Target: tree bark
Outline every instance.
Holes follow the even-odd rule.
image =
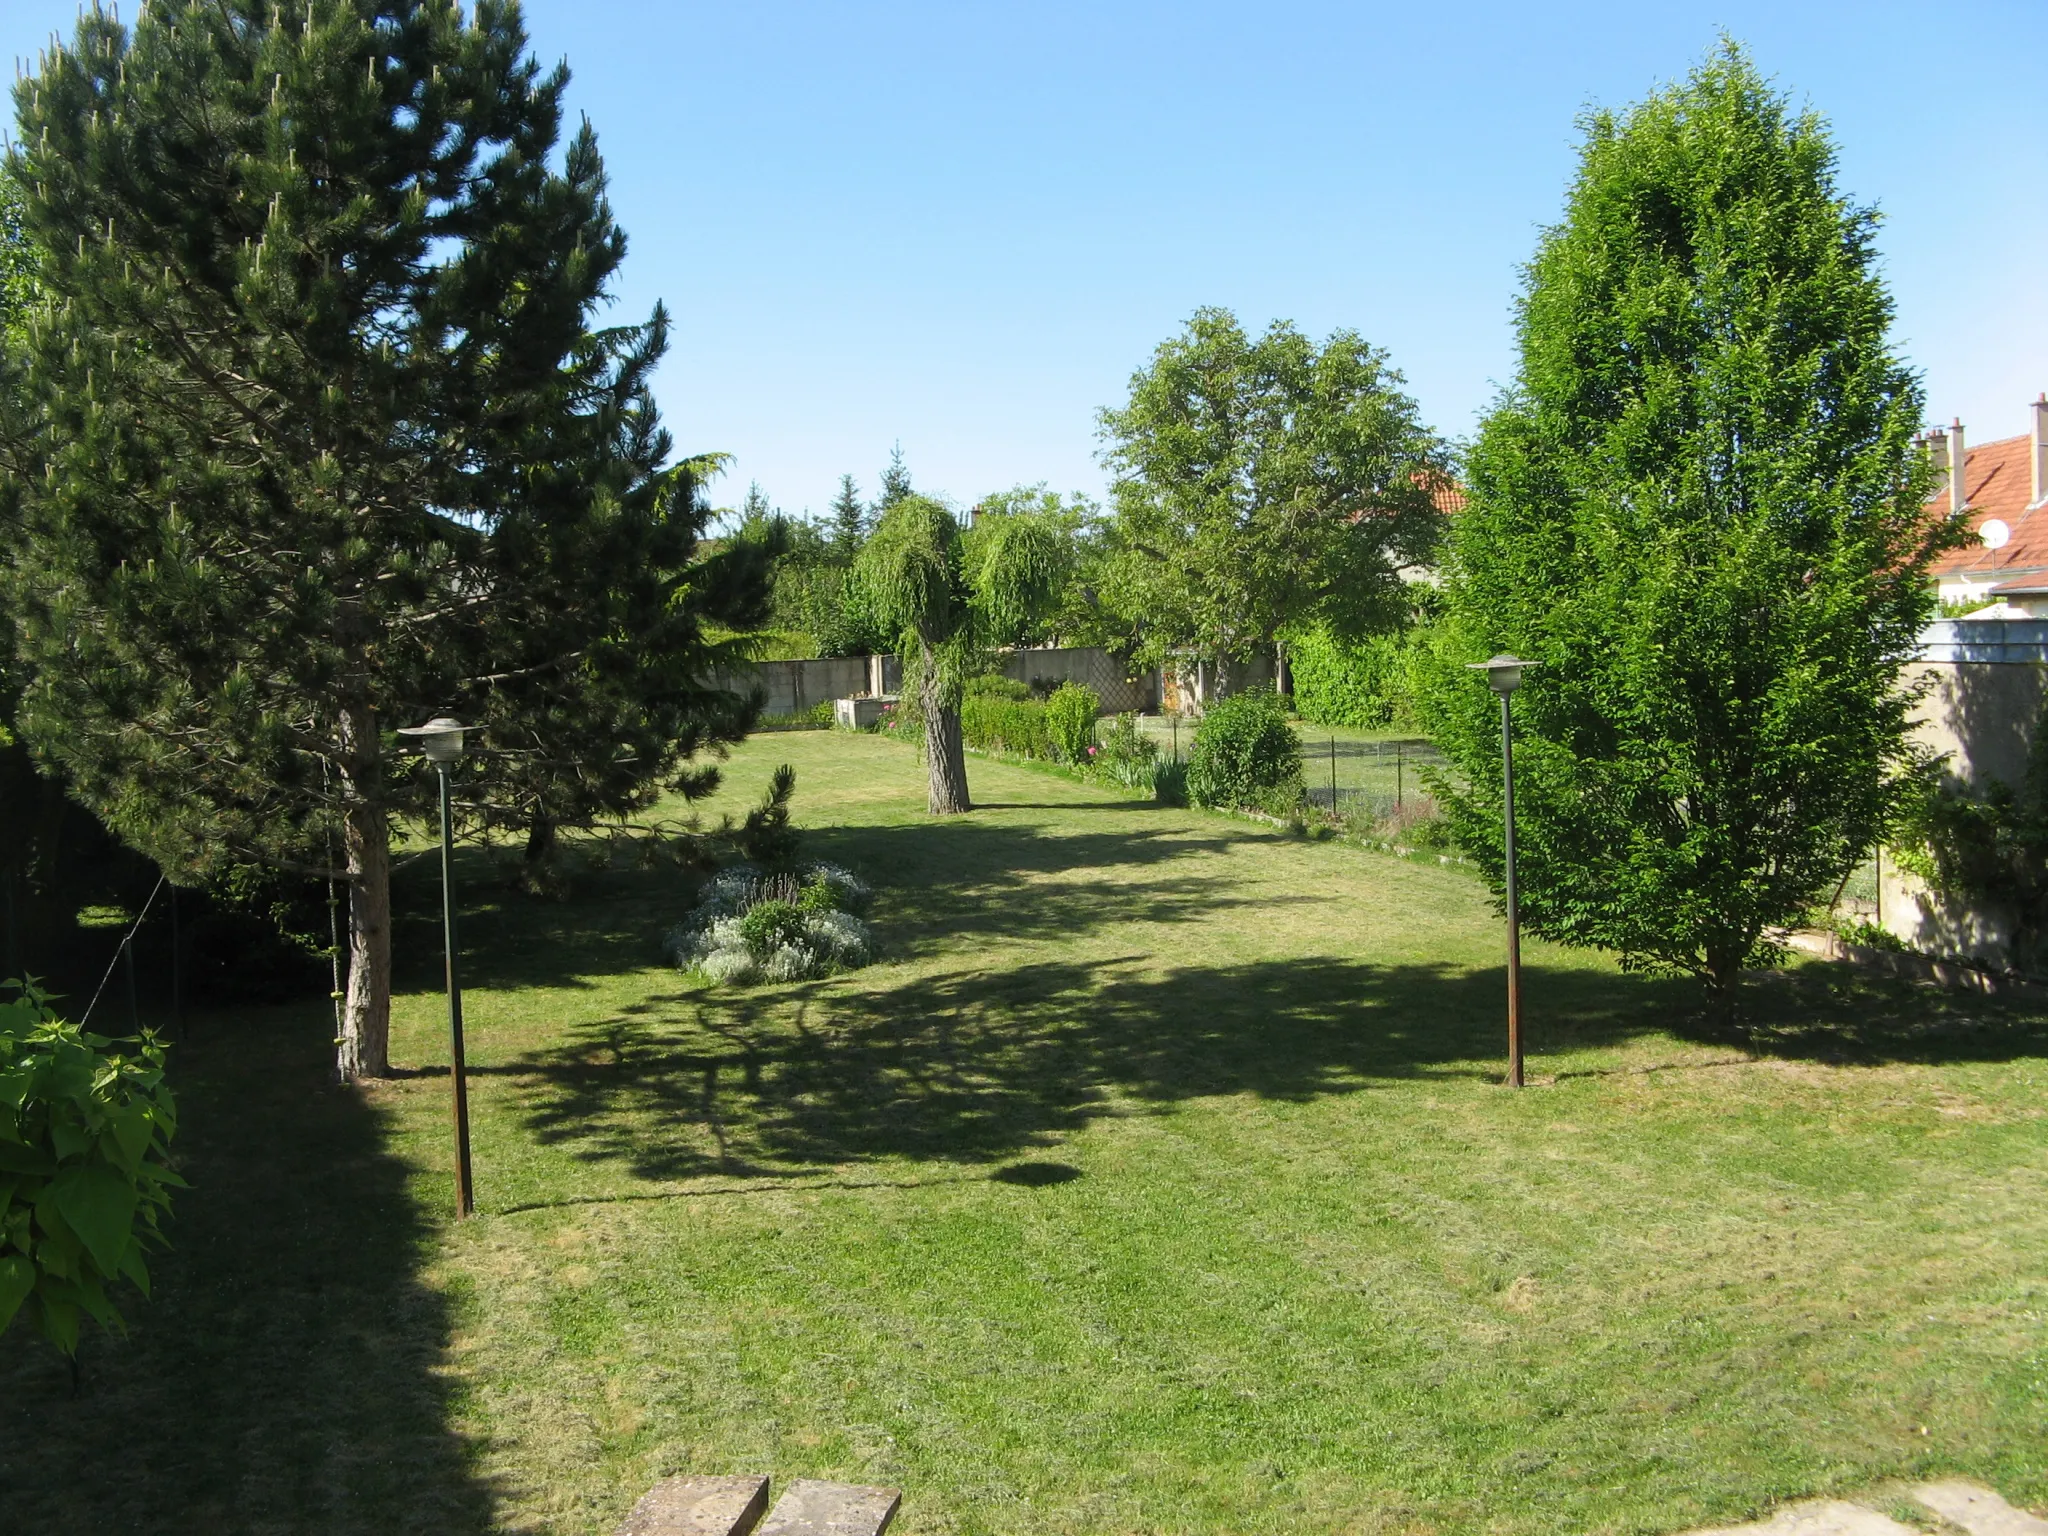
[[[934,659],[927,656],[922,700],[925,723],[925,741],[928,764],[928,813],[935,815],[961,814],[971,810],[958,705],[943,705]]]
[[[530,871],[551,858],[557,839],[556,826],[551,817],[544,812],[536,812],[529,825],[529,831],[524,850],[524,863]]]
[[[1284,642],[1276,638],[1274,642],[1275,676],[1275,693],[1282,697],[1291,697],[1293,692],[1291,675],[1287,660]]]
[[[1705,952],[1707,1005],[1710,1018],[1722,1030],[1732,1032],[1738,1023],[1742,962],[1748,951],[1748,945],[1739,946],[1709,943]]]
[[[389,825],[382,792],[379,740],[373,711],[351,706],[342,718],[343,839],[349,879],[349,966],[337,1060],[339,1075],[346,1082],[390,1076],[389,1025],[391,969]]]

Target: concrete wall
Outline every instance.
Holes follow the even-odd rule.
[[[1925,691],[1914,712],[1915,740],[1945,757],[1948,772],[1961,782],[1981,789],[1995,780],[2016,786],[2023,778],[2048,694],[2048,621],[1971,621],[1939,621],[1922,634],[1921,658],[1908,672],[1908,682],[1925,684]],[[1938,894],[1886,856],[1882,864],[1880,901],[1885,927],[1914,947],[1932,954],[2006,962],[2009,958],[2010,924],[2005,914],[1973,908]]]
[[[811,660],[755,662],[715,680],[721,685],[742,693],[757,688],[764,694],[764,712],[773,715],[789,715],[837,698],[870,692],[870,661],[883,658],[850,657]]]
[[[828,700],[864,695],[893,695],[901,689],[901,658],[890,655],[795,661],[758,662],[717,679],[722,685],[741,691],[757,688],[764,692],[764,710],[771,715],[794,714]],[[1158,708],[1157,675],[1146,671],[1132,677],[1122,665],[1100,648],[1046,648],[1008,652],[1000,667],[1002,674],[1025,683],[1053,686],[1072,680],[1095,689],[1107,714]]]
[[[1005,677],[1046,689],[1069,681],[1092,688],[1101,700],[1101,710],[1106,716],[1127,712],[1152,712],[1159,707],[1157,673],[1145,669],[1134,674],[1103,649],[1091,648],[1022,649],[1007,653],[1000,670]]]

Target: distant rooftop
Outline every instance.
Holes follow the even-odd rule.
[[[2048,408],[2036,404],[2033,432],[1979,444],[1966,444],[1963,469],[1964,517],[1977,537],[1973,543],[1942,558],[1931,572],[1946,595],[2038,589],[2048,577],[2048,508],[2037,489],[2036,457],[2043,454],[2042,434],[2048,430]],[[1931,514],[1946,515],[1952,506],[1951,490],[1945,480],[1926,504]],[[1951,434],[1938,434],[1929,441],[1939,463],[1945,464]]]

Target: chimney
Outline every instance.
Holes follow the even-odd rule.
[[[2048,496],[2048,392],[2044,392],[2032,406],[2032,476],[2030,506],[2040,506]]]
[[[1948,438],[1950,471],[1948,486],[1951,514],[1960,514],[1967,506],[1966,484],[1967,456],[1963,426],[1959,419],[1953,419]]]
[[[1930,492],[1930,501],[1946,494],[1949,480],[1948,436],[1942,429],[1936,428],[1926,433],[1922,441],[1936,472],[1935,482]]]

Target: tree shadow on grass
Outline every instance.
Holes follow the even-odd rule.
[[[806,833],[803,856],[851,866],[877,887],[885,945],[897,958],[922,954],[937,935],[993,933],[1024,937],[1069,934],[1131,919],[1171,923],[1213,912],[1235,901],[1227,873],[1141,876],[1266,833],[1119,826],[1101,831],[1049,832],[1030,826],[952,818],[894,826],[834,827]],[[595,978],[664,963],[666,934],[687,914],[703,877],[674,867],[608,868],[581,876],[573,902],[510,893],[480,855],[469,855],[458,869],[465,982],[478,988],[577,987]],[[395,889],[394,944],[402,988],[438,985],[441,950],[438,868],[423,863],[410,868]],[[1310,896],[1261,896],[1259,905],[1318,899]]]
[[[1203,1096],[1242,1093],[1286,1101],[1367,1090],[1378,1082],[1427,1076],[1490,1078],[1501,1031],[1501,975],[1424,965],[1390,967],[1316,958],[1158,972],[1136,956],[1095,962],[1047,962],[998,971],[952,970],[872,993],[830,983],[771,992],[676,993],[503,1070],[521,1078],[535,1132],[587,1159],[622,1162],[641,1178],[796,1175],[847,1162],[903,1156],[992,1162],[1053,1143],[1101,1115]],[[1564,970],[1531,983],[1568,996],[1583,1029],[1605,1016],[1649,1010],[1657,984]]]
[[[1239,1094],[1292,1102],[1421,1078],[1497,1080],[1502,1046],[1503,973],[1311,958],[1159,971],[1136,956],[1095,962],[1047,962],[998,971],[955,970],[869,993],[839,982],[757,992],[679,993],[660,997],[501,1070],[520,1081],[529,1121],[542,1141],[657,1181],[708,1175],[789,1178],[862,1161],[904,1157],[994,1163],[1056,1143],[1098,1117],[1205,1096]],[[1776,978],[1757,991],[1757,1019],[1730,1035],[1707,1022],[1690,982],[1534,966],[1524,971],[1534,1052],[1611,1046],[1654,1032],[1725,1049],[1735,1062],[1757,1053],[1840,1062],[1995,1060],[2048,1052],[2048,1025],[2040,1010],[1836,975]]]
[[[419,1280],[428,1235],[399,1161],[384,1150],[384,1115],[362,1094],[329,1086],[332,1031],[323,1009],[222,1015],[172,1056],[182,1126],[174,1150],[191,1187],[177,1196],[168,1252],[153,1260],[155,1300],[128,1299],[129,1338],[89,1337],[82,1350],[82,1385],[75,1397],[62,1358],[18,1327],[0,1338],[0,1523],[10,1534],[153,1530],[459,1533],[491,1530],[494,1497],[473,1471],[471,1448],[450,1428],[450,1384],[438,1375],[452,1327],[444,1300]]]

